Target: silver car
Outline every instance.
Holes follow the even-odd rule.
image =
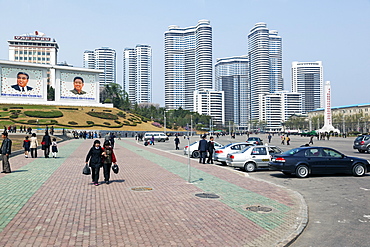
[[[200,156],[200,152],[198,151],[199,141],[197,141],[190,144],[190,157],[195,158],[199,158]],[[189,146],[187,144],[184,148],[184,155],[188,155],[189,150]],[[215,142],[214,141],[214,145],[215,149],[222,147],[223,145],[219,143]]]
[[[259,168],[268,168],[269,166],[268,164],[271,160],[272,155],[280,153],[283,151],[281,149],[275,146],[266,146],[260,145],[258,146],[250,146],[239,152],[230,154],[227,155],[227,165],[233,167],[238,167],[243,169],[248,172],[252,172]]]
[[[255,144],[250,144],[245,142],[241,142],[239,143],[231,143],[219,148],[216,148],[215,152],[214,153],[214,161],[216,161],[221,163],[224,165],[226,165],[227,154],[232,153],[238,152],[244,149],[249,146],[253,146]]]

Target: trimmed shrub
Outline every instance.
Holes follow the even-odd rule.
[[[24,114],[29,117],[44,118],[54,118],[63,117],[63,113],[60,111],[25,111]]]
[[[78,123],[73,121],[69,121],[68,124],[73,125],[78,125]]]
[[[118,124],[121,124],[121,122],[117,120],[113,121]]]
[[[126,114],[122,112],[118,112],[117,114],[119,117],[126,118]]]
[[[53,124],[57,124],[59,122],[55,120],[50,120],[50,123]]]
[[[73,108],[63,107],[58,108],[61,110],[80,110],[77,108]]]
[[[108,122],[103,122],[104,125],[112,125]]]
[[[88,115],[99,118],[103,119],[116,120],[119,118],[117,116],[110,113],[103,112],[99,112],[91,111],[86,113],[88,114]]]
[[[30,124],[36,124],[37,122],[38,121],[31,119],[33,120],[28,120],[27,123]]]
[[[107,112],[112,112],[112,110],[105,110],[105,109],[102,111]]]
[[[85,122],[89,125],[94,125],[94,122],[92,121],[87,121]]]
[[[18,107],[9,107],[9,109],[22,109],[24,108],[20,106]]]
[[[5,111],[8,111],[8,108],[4,108],[1,110]]]

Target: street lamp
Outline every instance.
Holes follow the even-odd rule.
[[[361,116],[358,120],[358,121],[357,125],[358,123],[357,127],[359,133],[360,131],[360,120],[364,118],[362,117]]]
[[[166,115],[165,112],[166,114],[166,109],[164,109],[164,134],[166,134]]]

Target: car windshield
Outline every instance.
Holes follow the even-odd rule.
[[[252,147],[253,146],[249,146],[247,147],[239,152],[244,153],[246,152],[246,151]]]
[[[363,136],[359,136],[354,140],[356,141],[360,141],[365,137]]]
[[[292,149],[282,153],[282,155],[293,155],[299,152],[301,150],[297,148],[296,149]]]
[[[251,137],[250,139],[249,137],[247,141],[255,141],[259,139],[255,137]]]

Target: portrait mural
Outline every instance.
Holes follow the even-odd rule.
[[[46,71],[35,69],[31,69],[12,67],[1,67],[1,96],[15,97],[38,98],[43,98],[43,88],[44,78],[43,73]]]
[[[94,74],[81,73],[67,72],[60,72],[60,99],[87,100],[96,100],[96,78]]]

